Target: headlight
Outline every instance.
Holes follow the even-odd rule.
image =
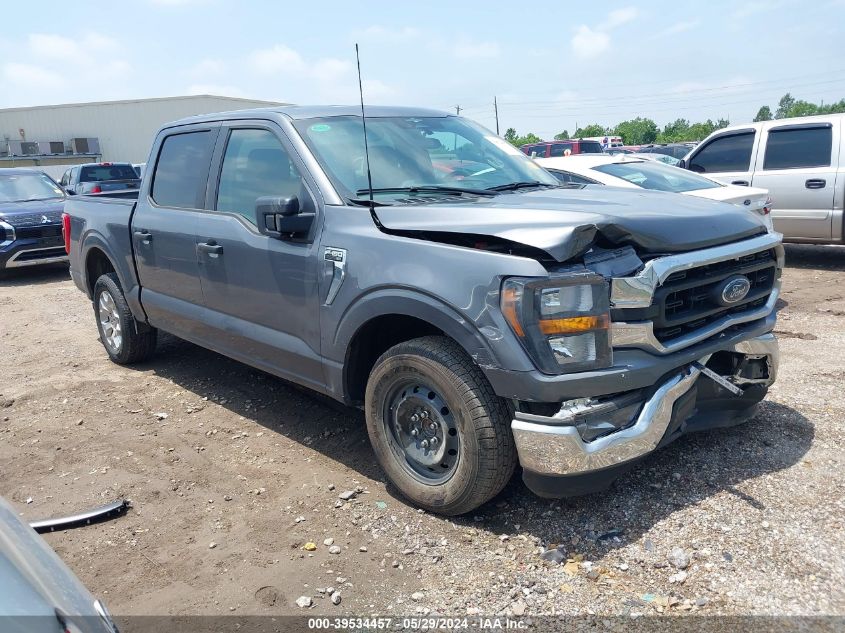
[[[501,305],[504,316],[528,353],[541,371],[550,374],[588,370],[612,366],[612,354],[610,333],[609,284],[603,277],[589,272],[539,278],[510,278],[503,282]]]
[[[1,219],[0,220],[0,245],[6,245],[10,243],[15,241],[16,237],[15,231],[14,227]]]

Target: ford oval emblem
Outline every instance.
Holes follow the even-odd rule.
[[[745,298],[748,294],[751,288],[751,283],[749,279],[741,274],[728,279],[721,287],[719,298],[719,303],[725,306],[729,306],[737,303]]]

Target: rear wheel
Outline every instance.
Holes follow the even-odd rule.
[[[94,285],[94,310],[101,341],[112,361],[121,364],[130,364],[140,362],[147,359],[154,353],[157,337],[157,330],[137,323],[127,303],[115,273],[108,273],[100,276]]]
[[[517,461],[510,426],[511,417],[504,401],[495,394],[482,372],[455,342],[445,337],[433,336],[411,340],[392,347],[378,359],[368,381],[365,404],[368,432],[378,461],[400,492],[420,507],[443,514],[456,515],[471,511],[497,494],[511,477]]]

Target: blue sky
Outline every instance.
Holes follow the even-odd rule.
[[[695,120],[724,117],[735,123],[750,120],[763,103],[774,108],[783,92],[815,102],[845,98],[845,0],[747,0],[699,2],[658,1],[634,2],[439,2],[275,2],[211,0],[139,0],[110,3],[77,0],[71,4],[54,2],[7,3],[2,10],[4,27],[0,32],[0,107],[206,93],[302,103],[354,103],[357,99],[353,43],[360,42],[366,102],[464,109],[462,113],[494,128],[492,97],[498,96],[501,131],[510,126],[545,137],[592,122],[611,124],[636,116],[649,116],[661,124],[679,117]]]

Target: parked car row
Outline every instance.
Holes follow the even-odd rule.
[[[58,183],[44,172],[29,168],[0,168],[0,271],[7,269],[66,262],[67,258],[62,237],[61,213],[68,195],[97,194],[109,191],[126,190],[137,190],[141,178],[132,164],[103,162],[76,165],[67,169]]]

